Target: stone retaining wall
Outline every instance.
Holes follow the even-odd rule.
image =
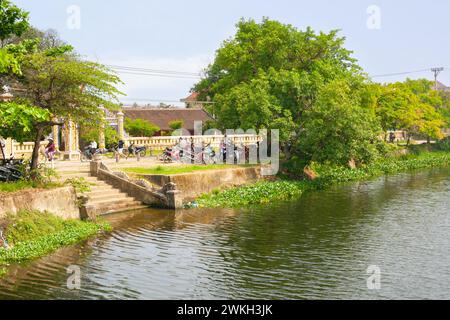
[[[261,167],[249,167],[247,168],[237,167],[231,169],[209,170],[182,174],[170,175],[140,175],[140,176],[153,184],[160,186],[163,186],[169,183],[174,183],[181,192],[182,201],[189,201],[194,199],[203,194],[212,192],[214,189],[218,189],[233,187],[255,182],[261,178]]]
[[[77,198],[76,193],[73,187],[61,187],[63,188],[47,189],[32,189],[16,192],[10,195],[0,195],[0,219],[5,217],[7,213],[12,213],[14,214],[22,210],[31,210],[46,211],[64,219],[80,219],[80,212],[77,203]]]

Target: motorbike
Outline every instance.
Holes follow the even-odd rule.
[[[12,182],[17,181],[21,179],[23,175],[21,168],[23,164],[23,160],[19,159],[17,160],[11,155],[9,159],[4,159],[0,167],[0,182]]]
[[[228,163],[228,159],[229,159],[235,164],[239,163],[241,158],[242,151],[235,145],[232,144],[229,148],[225,145],[221,147],[220,152],[222,157],[223,163]],[[227,149],[233,150],[232,154],[229,155],[227,151]]]
[[[170,162],[176,161],[180,160],[180,149],[176,146],[172,148],[166,147],[160,159],[162,161],[165,163]]]
[[[216,153],[213,149],[210,144],[207,144],[203,150],[203,162],[206,164],[217,164]]]
[[[132,155],[136,156],[138,155],[142,158],[146,156],[147,152],[147,147],[143,146],[136,146],[133,144],[131,144],[128,148],[127,150],[124,150],[124,154],[128,157]]]
[[[85,147],[83,152],[81,155],[81,162],[92,161],[95,155],[99,155],[102,154],[102,150],[101,149],[97,149],[93,150],[90,146],[86,146],[88,147]]]

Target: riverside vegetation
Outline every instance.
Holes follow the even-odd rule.
[[[76,220],[65,220],[46,212],[30,211],[22,211],[14,215],[8,215],[6,219],[2,222],[0,226],[3,231],[3,235],[7,243],[8,250],[4,245],[0,249],[0,276],[5,275],[7,266],[12,263],[17,263],[34,259],[41,257],[54,251],[61,247],[77,243],[97,234],[101,232],[107,232],[111,230],[111,226],[105,222],[91,222]]]
[[[348,182],[365,180],[384,175],[392,174],[419,169],[448,166],[450,163],[450,151],[414,151],[410,154],[392,158],[387,158],[353,169],[347,167],[336,165],[311,163],[310,168],[317,174],[317,178],[312,181],[291,179],[285,175],[280,175],[279,180],[273,181],[260,181],[254,184],[220,191],[216,190],[212,193],[201,196],[198,200],[199,207],[230,207],[232,208],[265,205],[279,201],[284,201],[298,199],[304,192],[314,190],[320,190],[335,184]],[[295,169],[290,168],[291,171]]]

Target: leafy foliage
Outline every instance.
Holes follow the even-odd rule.
[[[80,136],[80,138],[86,143],[93,141],[98,141],[100,136],[100,130],[101,130],[99,126],[93,127],[86,127],[86,126],[81,129]],[[117,130],[107,125],[106,125],[104,129],[105,139],[105,145],[107,149],[111,148],[116,144],[119,139],[119,136]]]
[[[81,177],[79,178],[75,178],[67,179],[65,182],[66,185],[70,185],[71,186],[75,189],[78,194],[81,194],[86,193],[91,191],[91,186],[94,185],[85,179],[86,178]]]
[[[173,131],[178,130],[183,128],[184,122],[183,120],[176,120],[169,122],[169,126]]]
[[[379,149],[383,143],[379,139],[380,128],[373,113],[369,110],[360,107],[360,95],[352,93],[350,86],[343,81],[335,81],[329,83],[320,90],[316,104],[309,110],[304,113],[308,120],[304,125],[304,130],[300,133],[299,146],[300,154],[306,154],[305,158],[318,162],[329,162],[344,165],[348,163],[349,159],[353,159],[358,163],[367,163],[376,159],[379,155]]]
[[[0,0],[0,43],[3,48],[4,40],[13,35],[19,36],[23,34],[29,27],[28,17],[29,13],[22,10],[13,4],[8,0]]]
[[[124,125],[125,131],[129,134],[134,137],[151,137],[157,132],[161,129],[160,128],[154,124],[150,122],[143,119],[137,119],[133,120],[126,117]]]
[[[41,110],[51,116],[52,120],[35,119],[33,126],[35,130],[35,147],[33,151],[32,166],[34,170],[37,166],[39,142],[45,129],[57,124],[61,124],[58,119],[70,119],[80,124],[87,123],[99,123],[103,118],[103,112],[99,105],[111,110],[118,108],[117,95],[121,93],[114,87],[121,82],[110,70],[99,64],[82,60],[74,54],[70,46],[62,46],[46,50],[23,54],[20,60],[22,75],[16,79],[24,89],[21,96],[27,103]]]
[[[10,53],[6,50],[4,49],[0,49],[0,74],[6,74],[10,73],[15,74],[19,74],[20,72],[20,67],[18,62],[14,55]]]
[[[339,110],[342,123],[351,123],[355,120],[354,111],[359,115],[357,119],[362,119],[365,112],[357,108],[363,108],[366,101],[362,98],[365,78],[350,51],[342,47],[345,39],[337,36],[337,30],[326,33],[316,33],[310,28],[300,31],[293,27],[266,18],[260,23],[250,20],[241,20],[237,25],[237,31],[234,37],[224,42],[218,51],[214,63],[207,68],[207,77],[198,83],[194,89],[202,95],[211,97],[215,103],[213,106],[220,129],[232,128],[253,129],[280,129],[280,141],[287,159],[301,153],[300,144],[307,127],[312,128],[318,121],[325,108],[324,103],[330,101],[330,86],[344,85],[347,90],[341,90],[335,94],[335,109],[342,100],[350,110]],[[345,150],[352,149],[352,154],[347,154],[347,160],[355,156],[359,158],[376,158],[375,151],[368,157],[366,152],[357,155],[363,148],[350,147],[350,142],[336,139],[329,144],[338,144],[335,148],[341,152],[339,156],[326,151],[320,155],[307,152],[302,155],[331,161],[344,157]],[[376,128],[370,123],[367,133],[359,134],[370,121],[366,121],[358,130],[350,128],[348,134],[346,126],[339,129],[352,138],[354,145],[369,146],[369,152],[376,150],[372,137]],[[311,150],[315,147],[311,145],[307,148]],[[325,98],[321,94],[328,94]]]
[[[0,103],[0,136],[7,137],[14,137],[14,139],[20,142],[29,141],[30,136],[35,135],[35,124],[42,122],[49,121],[51,117],[50,111],[31,105],[25,101],[23,103],[19,102],[14,102]]]
[[[443,105],[444,102],[438,91],[433,90],[432,82],[423,79],[419,80],[408,80],[403,83],[397,83],[379,86],[375,95],[376,97],[375,110],[384,131],[393,130],[403,130],[407,131],[409,135],[420,134],[432,139],[443,139],[442,130],[445,126],[445,120],[440,109],[447,109]]]

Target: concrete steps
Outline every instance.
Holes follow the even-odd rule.
[[[85,194],[89,199],[86,206],[92,207],[101,215],[121,212],[125,211],[142,209],[147,207],[140,202],[103,181],[91,176],[90,175],[89,171],[72,172],[68,171],[61,172],[58,172],[60,181],[64,181],[70,179],[82,178],[91,184],[91,190]]]

